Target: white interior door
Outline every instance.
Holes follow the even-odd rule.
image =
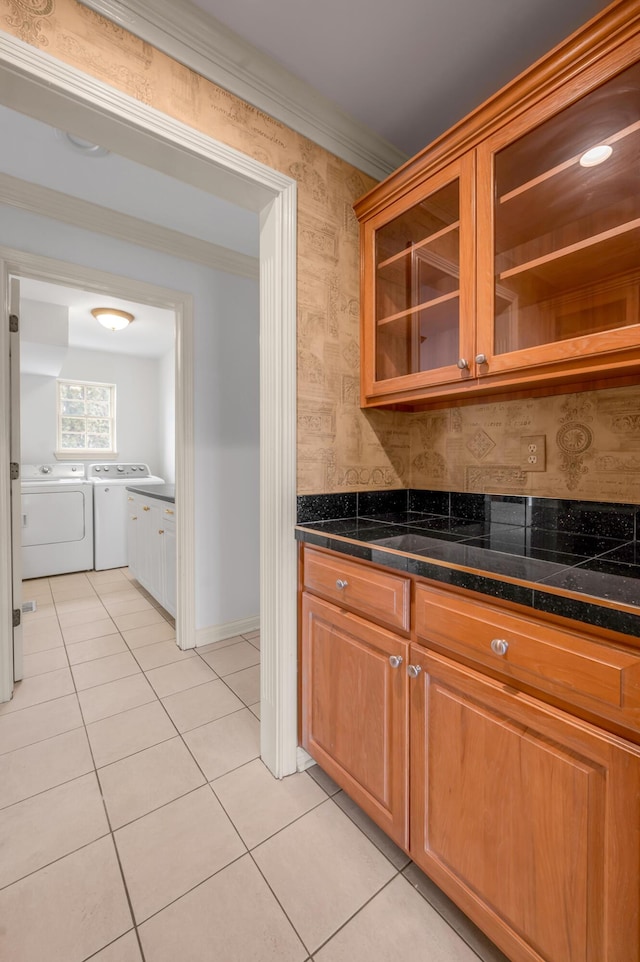
[[[21,481],[19,476],[20,458],[20,346],[19,323],[20,286],[18,278],[11,277],[10,282],[9,302],[10,306],[9,329],[10,379],[10,460],[12,465],[16,465],[18,470],[12,470],[11,479],[12,556],[13,642],[13,676],[15,682],[23,678],[22,596],[22,546],[21,505]]]

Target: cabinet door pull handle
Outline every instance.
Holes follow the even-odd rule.
[[[417,678],[422,670],[421,665],[413,665],[409,664],[407,667],[407,672],[411,678]]]
[[[164,534],[164,529],[159,529],[158,532],[159,536],[160,535]]]
[[[150,507],[148,506],[143,506],[143,510],[146,512],[150,510]]]
[[[389,663],[392,668],[399,668],[403,661],[402,656],[392,655],[389,658]]]
[[[173,515],[174,513],[174,511],[170,509],[165,509],[165,513],[169,515]]]
[[[464,370],[469,368],[469,363],[467,359],[463,358],[459,358],[457,362],[457,366],[460,370]]]
[[[137,520],[137,516],[132,516],[131,519],[133,521]]]
[[[490,645],[492,651],[496,654],[500,656],[505,656],[509,647],[509,643],[503,639],[493,638]]]
[[[131,502],[135,499],[132,498],[134,497],[128,496],[127,500],[129,501],[127,502]]]
[[[479,365],[488,363],[487,362],[487,358],[485,354],[481,353],[478,353],[475,358],[475,362]]]
[[[336,582],[336,587],[341,590],[342,590],[348,586],[348,582],[347,581],[342,579],[338,579]]]

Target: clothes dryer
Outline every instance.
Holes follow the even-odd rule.
[[[51,464],[26,464],[21,466],[22,534],[22,573],[24,580],[92,569],[94,557],[93,526],[93,485],[86,479],[84,463],[58,462]]]

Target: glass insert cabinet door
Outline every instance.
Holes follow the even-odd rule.
[[[489,362],[478,370],[480,375],[558,361],[584,363],[584,358],[640,346],[640,63],[621,68],[612,78],[558,111],[558,98],[549,98],[535,110],[500,131],[478,148],[479,232],[495,243],[478,243],[479,277],[485,279],[478,288],[478,350],[486,354]]]
[[[461,380],[470,376],[469,367],[473,344],[474,271],[473,158],[469,156],[446,168],[365,223],[363,230],[364,268],[363,301],[363,383],[365,396],[372,396]]]

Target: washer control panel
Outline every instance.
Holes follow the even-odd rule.
[[[108,463],[97,463],[89,465],[87,475],[90,478],[97,481],[107,481],[114,478],[143,478],[150,477],[151,473],[148,465],[137,462],[133,463],[118,463],[110,462]]]

